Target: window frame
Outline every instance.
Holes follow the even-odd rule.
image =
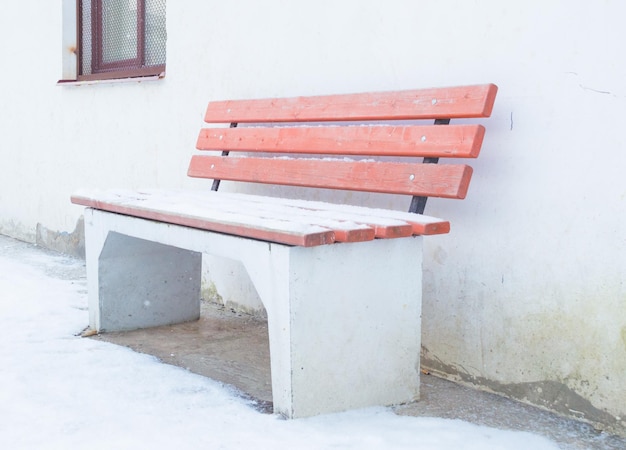
[[[77,54],[77,81],[93,81],[155,76],[164,77],[166,64],[145,66],[146,50],[146,9],[145,0],[137,0],[137,57],[105,63],[103,59],[103,53],[104,49],[102,35],[103,20],[102,9],[102,0],[76,0]],[[89,1],[91,4],[91,74],[84,74],[82,53],[83,43],[83,3]]]

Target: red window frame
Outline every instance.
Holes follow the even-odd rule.
[[[146,22],[145,18],[146,10],[145,0],[137,0],[137,40],[136,57],[109,62],[103,60],[104,49],[103,34],[103,0],[77,0],[78,4],[78,19],[79,41],[81,50],[84,41],[82,24],[83,12],[83,3],[87,1],[91,3],[91,74],[84,74],[82,57],[79,53],[79,60],[78,80],[93,80],[123,78],[146,76],[161,75],[165,70],[165,64],[145,66],[146,51]]]

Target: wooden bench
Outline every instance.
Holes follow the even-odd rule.
[[[480,124],[448,125],[450,119],[489,117],[498,87],[485,85],[408,91],[275,99],[218,101],[209,103],[204,120],[213,126],[201,130],[196,147],[203,152],[192,156],[188,176],[216,180],[204,191],[166,190],[82,190],[71,197],[73,203],[84,205],[90,324],[98,332],[126,330],[193,320],[199,318],[202,253],[242,261],[267,311],[274,411],[291,418],[366,406],[396,404],[416,400],[419,395],[419,369],[421,318],[422,235],[448,233],[449,222],[422,215],[427,197],[465,198],[473,169],[464,164],[435,164],[439,158],[474,158],[479,154],[485,130]],[[229,192],[235,185],[219,187],[221,180],[406,195],[409,212]]]

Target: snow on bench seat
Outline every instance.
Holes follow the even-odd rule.
[[[342,242],[354,242],[367,241],[376,238],[391,238],[404,237],[416,234],[433,234],[444,233],[449,230],[449,222],[426,216],[387,210],[311,201],[209,191],[164,190],[151,189],[134,191],[126,190],[90,190],[84,189],[76,192],[71,198],[74,203],[106,211],[229,234],[234,234],[267,241],[307,247]]]

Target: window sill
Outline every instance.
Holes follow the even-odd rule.
[[[55,83],[59,86],[81,86],[86,85],[127,83],[132,82],[140,83],[146,81],[157,81],[165,77],[165,72],[157,75],[134,77],[122,78],[105,79],[93,80],[60,80]]]

